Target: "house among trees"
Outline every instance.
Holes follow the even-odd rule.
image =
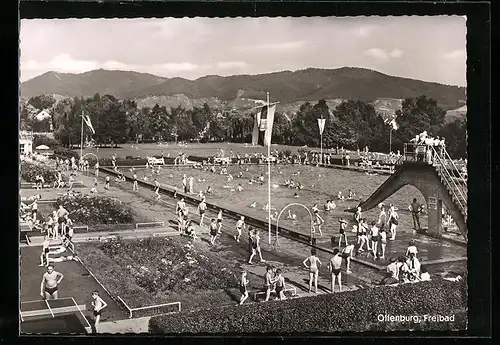
[[[54,129],[53,128],[52,117],[49,111],[44,109],[34,116],[34,120],[35,119],[40,122],[45,121],[47,121],[49,125],[49,131],[51,131],[51,133]]]

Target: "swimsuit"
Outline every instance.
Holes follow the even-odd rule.
[[[98,311],[94,310],[93,313],[94,317],[101,316],[101,310]]]
[[[332,270],[332,274],[336,276],[338,276],[340,274],[341,270],[340,268],[333,268]]]
[[[58,291],[58,287],[56,286],[52,288],[48,287],[46,287],[44,288],[45,292],[46,292],[50,295],[52,295],[56,292]]]

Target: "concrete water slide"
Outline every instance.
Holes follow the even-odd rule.
[[[408,161],[404,161],[399,167],[371,196],[359,205],[363,211],[373,209],[405,185],[413,185],[421,192],[427,202],[428,220],[429,225],[428,230],[429,234],[440,237],[442,232],[441,211],[443,203],[446,208],[456,223],[462,235],[467,241],[467,229],[466,216],[461,210],[459,206],[454,202],[451,194],[446,187],[441,181],[439,174],[433,166],[424,162]],[[354,211],[354,209],[350,209],[346,211]]]

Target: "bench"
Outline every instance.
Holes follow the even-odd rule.
[[[293,286],[291,287],[289,287],[283,290],[284,293],[293,291],[292,296],[293,296],[297,295],[296,290],[297,289]],[[266,293],[266,291],[260,291],[258,292],[254,292],[254,298],[255,302],[257,300],[257,296],[261,295],[265,295]],[[272,291],[271,289],[271,294],[274,293],[276,293],[276,291],[274,288]]]

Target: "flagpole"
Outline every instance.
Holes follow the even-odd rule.
[[[393,128],[391,126],[390,133],[390,148],[389,153],[392,152],[392,132]]]
[[[83,111],[82,109],[81,122],[81,148],[80,152],[81,150],[80,159],[83,155]]]
[[[268,160],[268,221],[269,219],[268,225],[268,229],[269,245],[271,245],[271,179],[270,158],[270,149],[272,137],[271,133],[269,133],[270,140],[267,144],[268,148],[267,152]],[[269,125],[270,125],[269,118],[269,92],[267,92],[267,126],[266,131],[270,130]]]
[[[320,129],[320,158],[320,164],[323,164],[323,150],[322,139],[322,135],[323,131]],[[322,113],[321,115],[321,119],[323,119]]]

